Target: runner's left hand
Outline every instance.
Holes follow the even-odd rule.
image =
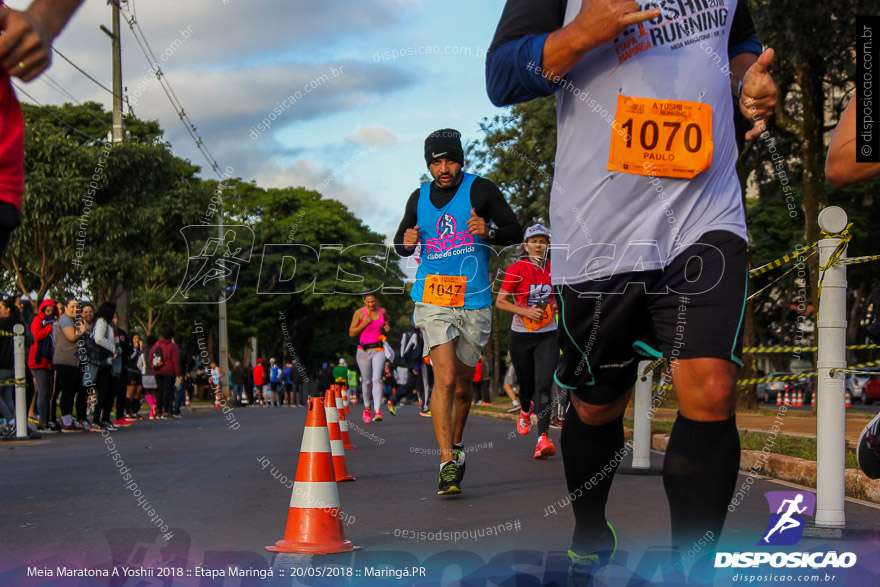
[[[471,211],[471,218],[467,221],[468,231],[473,235],[485,239],[488,237],[488,227],[484,219],[478,216],[473,208]]]
[[[748,69],[743,78],[743,83],[739,106],[742,113],[754,126],[745,135],[746,140],[756,139],[765,130],[767,121],[773,115],[777,99],[777,89],[768,70],[774,58],[774,49],[766,49]]]

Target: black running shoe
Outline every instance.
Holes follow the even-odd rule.
[[[441,468],[439,476],[438,495],[453,495],[461,493],[460,484],[458,480],[458,468],[454,462],[448,462]]]
[[[868,423],[861,433],[858,442],[856,454],[859,466],[866,476],[872,479],[880,479],[880,413]]]
[[[465,457],[465,451],[463,450],[463,446],[460,448],[453,446],[452,455],[458,470],[458,480],[459,485],[463,479],[465,472],[466,468]]]

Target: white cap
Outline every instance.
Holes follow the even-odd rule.
[[[340,358],[339,363],[339,365],[346,366],[346,362],[345,362],[344,358]]]
[[[526,241],[530,238],[534,236],[542,235],[546,236],[549,240],[551,238],[551,234],[550,230],[541,224],[536,224],[529,227],[525,232],[524,241]]]
[[[274,363],[276,362],[274,358],[270,358],[270,363]]]

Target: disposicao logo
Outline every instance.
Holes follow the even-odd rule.
[[[776,491],[764,493],[768,502],[770,513],[769,521],[763,537],[757,544],[762,545],[794,545],[802,538],[805,522],[801,516],[805,515],[812,517],[815,513],[816,498],[814,493],[803,491]]]
[[[794,545],[802,538],[805,524],[804,516],[815,516],[816,497],[814,493],[805,491],[777,491],[765,493],[769,509],[769,521],[761,539],[756,545],[785,546]],[[850,568],[856,564],[857,556],[851,552],[836,553],[836,551],[823,552],[716,552],[714,567],[754,568],[766,563],[775,568]]]

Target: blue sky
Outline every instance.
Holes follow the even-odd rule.
[[[236,175],[265,187],[301,186],[314,189],[323,184],[322,194],[342,201],[378,233],[392,235],[402,215],[404,203],[426,169],[422,153],[423,138],[430,131],[446,127],[458,128],[469,140],[477,139],[480,120],[502,113],[487,100],[484,83],[484,57],[502,9],[504,0],[429,2],[425,0],[323,0],[195,0],[185,3],[169,0],[128,2],[128,14],[135,14],[172,87],[221,167],[232,166]],[[159,119],[176,154],[204,167],[206,162],[189,138],[156,80],[148,78],[149,64],[123,22],[123,77],[137,117]],[[109,40],[97,27],[110,25],[110,7],[100,0],[86,1],[54,46],[109,87],[111,78]],[[80,101],[95,100],[110,108],[112,98],[57,56],[48,74]],[[37,80],[23,87],[41,103],[59,104],[70,100],[43,81]],[[278,105],[298,91],[302,96],[286,107],[255,140],[251,131]],[[342,72],[322,84],[316,81],[333,71]],[[417,53],[390,59],[390,51]],[[8,5],[20,9],[30,2],[10,1]]]

